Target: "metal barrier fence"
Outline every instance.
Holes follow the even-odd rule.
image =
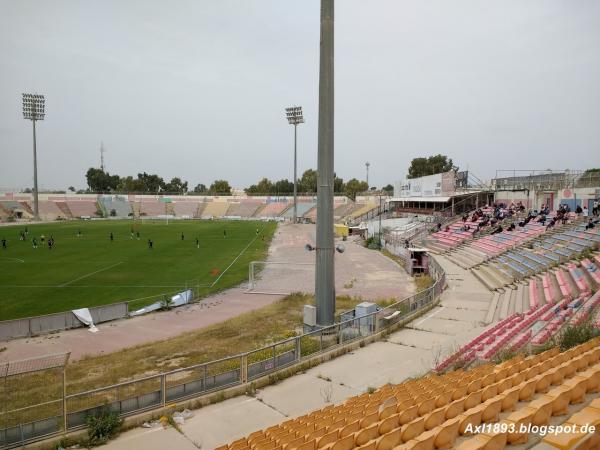
[[[402,321],[409,319],[435,303],[445,286],[445,273],[433,258],[429,258],[429,272],[436,282],[428,288],[371,314],[344,321],[325,328],[281,341],[260,349],[229,357],[110,386],[65,396],[58,400],[52,400],[65,407],[54,409],[57,413],[44,415],[44,411],[49,411],[46,404],[28,405],[26,409],[40,411],[39,417],[29,414],[33,419],[26,422],[10,423],[14,411],[0,412],[0,449],[15,447],[51,436],[86,427],[86,417],[106,408],[122,416],[126,416],[163,407],[169,403],[180,401],[243,384],[300,362],[305,359],[377,333]]]
[[[16,338],[25,337],[29,337],[35,335],[85,326],[71,311],[63,312],[39,316],[4,321],[0,321],[0,341]],[[89,308],[93,320],[95,324],[118,319],[124,318],[128,316],[128,302],[121,302],[112,304]]]

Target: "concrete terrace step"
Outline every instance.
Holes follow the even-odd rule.
[[[504,319],[510,315],[509,311],[512,294],[513,294],[512,289],[506,289],[501,297],[501,300],[499,320],[500,320]]]
[[[484,267],[481,266],[471,270],[473,275],[487,288],[492,291],[497,289],[502,286],[492,277],[486,272]]]
[[[526,283],[524,283],[523,295],[522,300],[523,304],[522,309],[523,307],[523,312],[527,311],[532,307],[531,302],[529,296],[529,285],[526,281]]]
[[[489,307],[486,315],[485,320],[486,325],[490,324],[494,321],[498,307],[500,299],[502,293],[498,291],[496,291],[493,295],[492,300]]]
[[[515,303],[515,312],[518,313],[523,313],[523,294],[525,290],[522,282],[517,285],[517,289]]]

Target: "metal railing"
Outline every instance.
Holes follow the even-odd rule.
[[[217,360],[92,390],[62,396],[47,401],[0,412],[0,449],[11,448],[86,427],[86,417],[107,408],[123,417],[130,415],[162,408],[171,403],[185,400],[247,383],[320,354],[391,328],[399,322],[408,320],[435,304],[445,285],[445,273],[433,258],[429,258],[429,272],[435,281],[430,287],[371,314],[350,319],[321,329],[284,340],[262,348]],[[51,404],[57,404],[56,408],[47,408]]]

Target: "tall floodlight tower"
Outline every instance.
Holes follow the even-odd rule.
[[[286,108],[286,116],[289,124],[294,125],[294,189],[293,194],[294,198],[293,213],[293,223],[297,223],[297,125],[303,123],[304,123],[303,115],[301,106],[295,106]]]
[[[319,99],[318,136],[318,169],[316,248],[315,292],[317,312],[316,322],[318,326],[327,326],[334,323],[335,303],[335,289],[333,215],[334,183],[334,0],[321,0],[321,16],[320,29],[321,33],[320,48]]]
[[[33,94],[22,94],[23,106],[23,113],[24,119],[33,121],[33,152],[34,186],[34,220],[39,221],[39,206],[38,191],[37,168],[36,134],[36,121],[44,120],[45,114],[45,99],[43,95]]]
[[[366,168],[366,177],[367,189],[368,191],[370,187],[369,182],[369,172],[370,162],[367,161],[365,164]]]

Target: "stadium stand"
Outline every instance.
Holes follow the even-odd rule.
[[[297,217],[301,217],[316,206],[316,203],[312,202],[298,202],[297,207]],[[290,204],[288,209],[282,214],[283,217],[292,219],[294,211],[293,210],[293,204]]]
[[[38,203],[40,219],[41,218],[44,220],[55,220],[60,217],[65,218],[64,214],[54,201],[48,201],[40,200]]]
[[[11,200],[6,200],[4,201],[0,201],[0,206],[4,212],[6,218],[7,217],[12,216],[16,216],[20,215],[25,218],[32,218],[32,212],[28,206],[27,207],[20,202]]]
[[[354,202],[348,201],[350,202],[337,206],[334,210],[334,217],[337,221],[338,220],[342,219],[348,216],[352,211],[356,209]]]
[[[519,355],[498,365],[485,364],[466,371],[460,370],[408,380],[398,384],[387,384],[373,392],[355,396],[338,405],[331,405],[252,433],[227,445],[221,446],[216,450],[315,450],[319,449],[338,450],[362,449],[375,450],[435,449],[456,448],[464,450],[477,449],[503,449],[508,445],[528,443],[531,435],[523,431],[519,425],[547,425],[553,417],[563,416],[567,423],[600,425],[600,401],[591,399],[600,389],[600,338],[596,338],[561,353],[556,347],[536,355],[526,357]],[[598,441],[599,435],[592,433],[580,433],[575,435],[549,434],[542,443],[558,448],[596,448],[580,446],[585,442]],[[471,428],[481,424],[500,424],[479,430]],[[575,412],[581,402],[590,402],[581,411]]]
[[[55,201],[56,206],[61,210],[64,215],[63,217],[66,218],[73,218],[73,217],[72,213],[67,204],[65,201]]]
[[[67,200],[66,203],[70,210],[73,217],[77,218],[84,217],[96,217],[98,212],[98,207],[96,201],[86,200]]]
[[[355,207],[347,217],[351,219],[359,219],[364,215],[370,212],[378,207],[379,206],[375,203],[370,203],[360,204],[356,203]]]
[[[272,217],[276,217],[282,214],[289,205],[287,202],[274,202],[266,204],[266,206],[256,212],[256,217],[267,218]]]
[[[246,218],[253,217],[261,205],[261,203],[256,201],[246,200],[234,203],[230,203],[230,207],[227,211],[227,216],[232,217],[239,217]]]
[[[226,202],[220,202],[214,201],[205,203],[205,206],[200,216],[204,219],[216,218],[220,218],[226,215],[229,209],[230,204]]]
[[[171,204],[173,209],[176,216],[185,217],[189,217],[191,218],[198,217],[198,209],[199,203],[195,201],[191,202],[187,201],[176,201]]]
[[[143,199],[142,201],[138,201],[139,213],[140,216],[158,216],[167,214],[166,203],[159,201],[155,199]]]
[[[303,218],[310,220],[312,222],[316,223],[317,214],[317,210],[316,206],[306,212],[303,216]]]
[[[115,210],[115,217],[122,217],[126,218],[130,216],[133,212],[130,202],[124,198],[119,196],[100,196],[98,200],[103,211],[106,216],[111,216],[111,211]]]

